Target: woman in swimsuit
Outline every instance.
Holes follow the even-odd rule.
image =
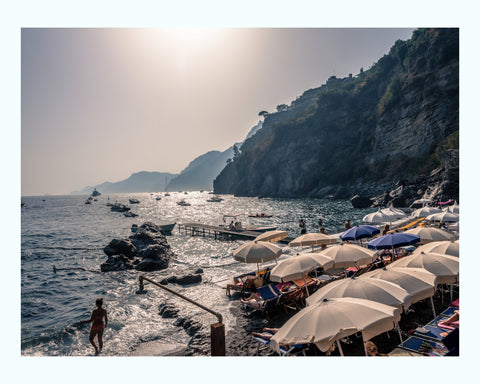
[[[92,313],[90,320],[80,321],[79,325],[92,322],[90,333],[89,340],[95,349],[95,354],[97,354],[102,350],[103,346],[103,332],[107,325],[108,321],[107,315],[107,311],[103,308],[103,298],[98,298],[96,301],[96,309]],[[94,340],[95,336],[97,336],[99,347],[98,349]],[[103,322],[103,318],[105,318],[105,323]]]

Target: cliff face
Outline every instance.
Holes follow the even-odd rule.
[[[349,197],[354,192],[368,189],[372,193],[381,193],[388,184],[401,180],[411,182],[420,175],[429,175],[432,170],[442,166],[442,153],[447,150],[458,149],[459,103],[458,29],[423,29],[415,31],[410,41],[397,41],[388,54],[383,57],[369,70],[345,79],[330,78],[322,87],[308,91],[294,101],[286,111],[271,114],[266,117],[262,129],[244,143],[240,154],[220,174],[214,181],[214,192],[248,196],[297,197],[301,196],[324,197],[332,194],[338,197]]]

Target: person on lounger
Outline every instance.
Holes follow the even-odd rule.
[[[278,328],[269,328],[265,327],[264,329],[263,327],[262,333],[256,332],[252,332],[252,336],[260,337],[261,338],[266,340],[270,340],[273,336],[278,330]]]
[[[459,310],[455,310],[453,315],[451,316],[447,319],[439,322],[438,325],[440,326],[444,325],[446,326],[450,326],[459,327]]]
[[[369,341],[368,340],[365,344],[365,348],[367,352],[368,356],[387,356],[389,355],[379,353],[377,347],[373,342]]]

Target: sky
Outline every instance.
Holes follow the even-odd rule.
[[[319,87],[331,76],[344,77],[358,74],[362,66],[366,70],[389,50],[397,39],[406,40],[411,37],[413,28],[181,28],[21,28],[21,195],[64,194],[108,181],[121,181],[138,171],[153,171],[179,173],[196,157],[212,150],[224,151],[235,143],[243,140],[251,128],[261,119],[257,114],[263,110],[274,112],[279,104],[289,104],[308,89]]]

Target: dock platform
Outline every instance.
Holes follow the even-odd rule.
[[[277,229],[274,227],[248,227],[241,229],[233,229],[231,230],[222,226],[218,226],[196,223],[178,223],[177,227],[180,233],[189,234],[192,236],[213,237],[216,239],[236,239],[253,240],[260,234],[267,231]]]

